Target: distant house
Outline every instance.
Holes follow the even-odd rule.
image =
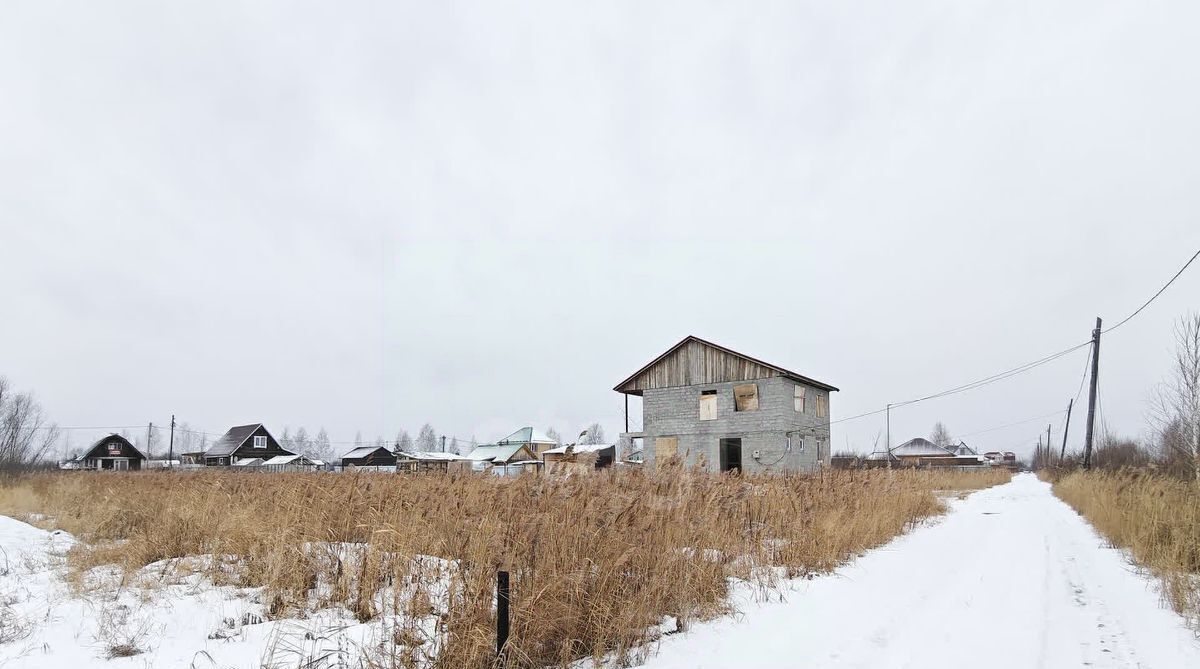
[[[352,450],[341,457],[341,467],[394,467],[397,461],[396,454],[384,446],[363,446]]]
[[[245,460],[259,459],[265,462],[276,457],[297,455],[281,446],[262,424],[251,424],[232,427],[203,454],[203,464],[209,466],[234,466]]]
[[[829,465],[830,394],[838,388],[690,335],[615,386],[614,390],[627,396],[642,397],[643,431],[622,433],[621,440],[642,441],[646,465],[657,467],[669,460],[714,471],[779,472],[810,471]]]
[[[396,455],[395,464],[396,472],[413,474],[422,473],[460,471],[459,470],[471,471],[471,462],[467,457],[452,453],[442,452],[401,452]]]
[[[907,465],[927,467],[971,467],[986,466],[988,458],[978,455],[963,443],[948,448],[939,446],[923,438],[915,438],[891,449],[891,455],[895,460]]]
[[[534,436],[531,428],[523,428],[509,437],[495,444],[479,445],[466,456],[476,471],[490,470],[500,474],[508,474],[519,473],[540,467],[541,461],[534,450],[540,445],[545,445],[548,449],[550,444],[539,444],[526,438]]]
[[[536,459],[547,450],[559,446],[558,442],[532,427],[523,427],[507,437],[497,442],[497,446],[509,446],[520,445],[525,446],[528,452]]]
[[[544,471],[548,473],[565,473],[569,472],[584,473],[597,469],[612,466],[615,460],[616,446],[611,444],[574,444],[545,450],[542,455]]]
[[[110,434],[94,443],[87,451],[76,459],[75,469],[125,471],[136,471],[142,469],[147,459],[145,455],[135,448],[131,442],[119,434]]]
[[[898,460],[906,462],[916,462],[923,458],[938,457],[950,457],[954,454],[945,448],[938,446],[926,439],[917,437],[891,449],[891,455]]]

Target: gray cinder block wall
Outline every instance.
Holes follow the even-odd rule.
[[[689,467],[703,461],[709,471],[720,471],[720,440],[724,438],[741,438],[741,466],[745,474],[818,470],[822,461],[828,467],[830,455],[828,410],[825,417],[817,417],[817,396],[824,396],[828,408],[829,392],[806,385],[806,405],[803,414],[794,410],[794,390],[798,383],[786,377],[774,377],[755,380],[684,386],[645,390],[643,396],[644,457],[648,466],[656,466],[656,438],[661,437],[677,437],[678,455]],[[754,411],[735,412],[734,386],[755,382],[758,387],[759,408]],[[717,415],[715,420],[700,420],[700,400],[702,391],[716,390]]]

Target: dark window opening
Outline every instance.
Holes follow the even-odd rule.
[[[725,438],[720,440],[719,444],[720,454],[720,472],[736,471],[740,472],[742,468],[742,459],[741,454],[742,440],[739,438]]]

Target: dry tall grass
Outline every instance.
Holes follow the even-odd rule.
[[[1186,617],[1195,629],[1200,630],[1200,487],[1193,482],[1136,471],[1112,472],[1086,472],[1079,471],[1056,478],[1054,492],[1087,519],[1116,546],[1128,549],[1137,563],[1151,569],[1163,580],[1163,596],[1175,610]]]
[[[71,557],[76,572],[101,564],[120,564],[130,573],[154,561],[192,555],[233,556],[205,562],[213,577],[266,588],[271,616],[340,603],[366,621],[393,611],[395,645],[376,659],[380,666],[487,667],[494,656],[494,581],[497,568],[510,570],[513,580],[512,636],[507,652],[510,667],[565,666],[577,658],[615,653],[621,659],[640,652],[669,615],[679,624],[725,612],[729,578],[738,576],[770,588],[778,578],[828,570],[943,510],[933,491],[984,487],[1008,480],[1007,472],[968,475],[921,471],[828,472],[823,475],[761,478],[700,475],[677,472],[605,472],[592,476],[497,479],[491,477],[216,473],[60,474],[29,477],[0,489],[0,508],[9,513],[40,512],[88,543]],[[435,631],[402,622],[432,617]]]

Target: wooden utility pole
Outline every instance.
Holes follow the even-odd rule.
[[[1098,386],[1098,367],[1102,319],[1097,316],[1092,338],[1092,352],[1091,375],[1089,394],[1088,416],[1085,434],[1085,449],[1083,465],[1083,469],[1090,469],[1093,449],[1094,427]]]
[[[889,403],[886,407],[886,444],[885,442],[887,468],[891,470],[891,464],[892,460],[891,451],[890,426],[890,410],[891,404]]]
[[[1060,462],[1065,460],[1065,451],[1070,421],[1073,405],[1073,397],[1069,402],[1064,429],[1062,445],[1060,456]]]
[[[146,452],[145,454],[147,458],[152,457],[151,448],[151,444],[153,424],[152,422],[148,423],[146,447]]]
[[[169,447],[168,467],[171,466],[171,462],[173,461],[173,443],[175,427],[175,416],[172,414],[171,421]]]
[[[1048,464],[1052,456],[1051,437],[1051,428],[1052,424],[1048,424],[1046,438],[1046,455]]]

